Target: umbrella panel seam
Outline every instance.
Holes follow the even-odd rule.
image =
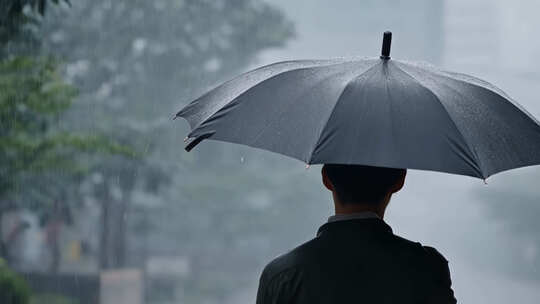
[[[410,77],[423,88],[427,91],[434,96],[438,103],[443,108],[445,113],[447,114],[448,118],[453,125],[456,129],[463,140],[468,151],[474,157],[476,170],[478,170],[483,179],[487,177],[484,174],[484,170],[481,168],[483,167],[481,162],[476,151],[473,146],[469,143],[463,133],[454,120],[446,108],[437,94],[426,86],[414,76],[401,67],[397,64],[393,65],[401,71]],[[457,93],[463,97],[463,95],[458,92]]]
[[[316,151],[319,147],[322,141],[322,135],[328,124],[332,118],[343,96],[350,84],[366,74],[382,63],[381,60],[375,64],[348,81],[342,90],[329,115],[322,127],[317,138],[317,140],[312,150],[307,162],[308,164],[312,164],[313,157]]]

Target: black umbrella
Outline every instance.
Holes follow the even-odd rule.
[[[501,171],[540,163],[540,123],[497,87],[477,78],[440,70],[430,65],[390,59],[391,32],[385,32],[381,58],[286,61],[265,66],[243,74],[219,86],[192,102],[175,115],[189,121],[191,128],[188,138],[192,140],[185,149],[189,151],[204,138],[237,143],[277,152],[303,161],[309,164],[356,164],[387,167],[432,170],[484,178]]]

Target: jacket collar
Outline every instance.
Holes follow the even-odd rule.
[[[367,211],[363,212],[346,214],[339,214],[333,215],[328,218],[328,222],[332,222],[346,220],[357,219],[376,218],[380,218],[375,212]]]
[[[365,218],[361,219],[355,218],[357,219],[342,220],[338,221],[328,222],[324,224],[318,229],[317,236],[326,233],[331,233],[335,232],[340,233],[344,233],[353,231],[362,230],[378,231],[386,233],[393,233],[391,227],[387,224],[381,219],[377,218]]]

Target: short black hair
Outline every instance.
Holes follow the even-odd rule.
[[[379,204],[391,189],[406,173],[406,169],[400,169],[380,167],[356,165],[325,164],[323,168],[327,176],[334,187],[336,194],[342,203],[347,204],[362,203]]]

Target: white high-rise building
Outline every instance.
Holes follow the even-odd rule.
[[[522,71],[536,71],[540,66],[537,59],[540,55],[540,18],[538,14],[540,7],[540,1],[536,0],[521,0],[509,1],[497,0],[498,18],[499,32],[500,38],[499,45],[500,63],[501,67]]]
[[[443,60],[444,65],[453,69],[461,70],[465,68],[474,70],[497,61],[499,57],[499,30],[497,24],[497,18],[498,10],[494,0],[446,0],[444,4],[444,23],[443,30],[445,39],[444,43]]]
[[[537,97],[537,89],[540,85],[540,51],[540,18],[537,13],[540,8],[540,1],[536,0],[445,0],[443,29],[444,35],[442,65],[448,69],[468,73],[485,79],[499,86],[535,116],[540,118],[540,104]]]
[[[540,19],[537,14],[540,7],[540,0],[518,0],[514,1],[496,0],[446,0],[444,4],[444,31],[445,35],[443,62],[445,66],[456,68],[468,68],[474,70],[504,69],[508,71],[531,70],[536,64],[533,59],[540,55]]]

